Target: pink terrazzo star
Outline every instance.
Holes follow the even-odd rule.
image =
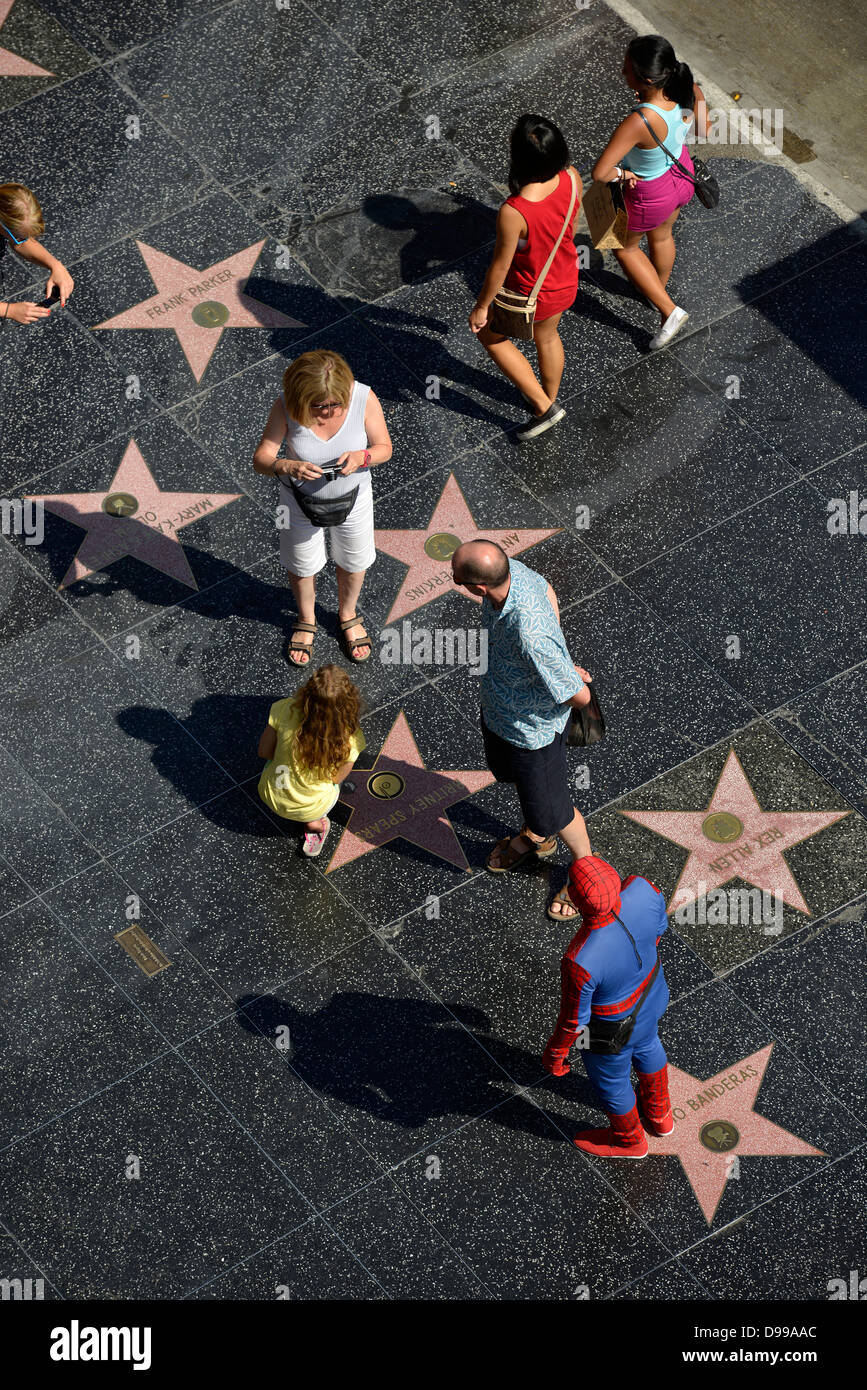
[[[480,536],[499,543],[509,556],[516,555],[558,533],[561,528],[545,529],[479,530],[455,475],[450,473],[427,527],[423,530],[376,530],[375,535],[376,548],[409,566],[401,588],[385,620],[386,624],[403,617],[446,593],[458,593],[480,604],[480,599],[453,585],[450,558],[457,545]]]
[[[54,74],[1,46],[0,47],[0,76],[27,76],[50,77]],[[0,29],[1,31],[16,0],[0,0]]]
[[[487,770],[427,770],[405,716],[401,710],[381,749],[373,769],[353,772],[349,775],[356,788],[355,792],[341,791],[340,802],[353,809],[348,827],[344,830],[326,871],[330,873],[396,838],[402,838],[462,869],[470,869],[446,811],[448,807],[489,785],[495,780]]]
[[[669,1086],[674,1117],[674,1133],[663,1138],[648,1135],[649,1154],[677,1155],[709,1226],[712,1222],[727,1182],[737,1170],[732,1157],[768,1156],[772,1157],[825,1156],[823,1152],[755,1112],[754,1105],[774,1047],[773,1043],[704,1081],[669,1064]]]
[[[31,496],[26,500],[42,502],[48,510],[86,531],[86,535],[59,588],[63,588],[126,556],[134,557],[193,589],[199,589],[176,533],[184,527],[237,499],[241,494],[161,491],[135,442],[131,439],[107,492]],[[106,502],[117,514],[104,509]]]
[[[243,290],[265,243],[263,239],[200,271],[140,241],[136,243],[157,288],[156,294],[106,321],[95,325],[95,329],[171,329],[175,332],[196,380],[200,381],[225,328],[302,327],[300,322],[247,296]]]
[[[668,907],[683,907],[736,877],[776,896],[808,916],[812,914],[782,853],[848,815],[850,811],[763,811],[738,758],[732,748],[707,809],[699,811],[624,811],[620,813],[690,851]]]

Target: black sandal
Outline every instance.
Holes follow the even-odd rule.
[[[363,618],[357,614],[351,618],[340,622],[340,639],[344,652],[351,661],[357,664],[361,664],[369,659],[372,651],[372,641],[366,631],[366,625]],[[348,629],[359,624],[365,629],[365,637],[350,639],[345,635]],[[369,650],[366,656],[360,657],[355,654],[358,648],[367,646]]]
[[[311,664],[313,647],[317,630],[316,624],[311,624],[297,619],[293,625],[291,636],[286,648],[286,658],[291,666],[302,669]],[[308,644],[293,640],[297,632],[308,632],[314,634],[314,639]],[[304,662],[294,660],[290,654],[294,651],[303,651],[308,653],[308,660]]]

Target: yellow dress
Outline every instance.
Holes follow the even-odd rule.
[[[330,810],[336,799],[336,786],[330,779],[324,778],[299,764],[296,755],[295,735],[300,725],[300,710],[293,696],[275,702],[270,709],[268,723],[276,731],[277,739],[274,756],[265,765],[257,788],[262,801],[279,815],[290,820],[304,822],[318,820]],[[359,728],[351,735],[349,761],[355,762],[366,746],[363,731]]]

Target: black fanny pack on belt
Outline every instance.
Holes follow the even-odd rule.
[[[350,492],[335,498],[325,499],[303,492],[291,478],[287,478],[291,486],[296,500],[304,516],[316,527],[329,527],[339,525],[346,520],[353,508],[359,491],[358,483]],[[342,476],[342,469],[334,468],[323,468],[323,476]]]
[[[591,1015],[588,1030],[589,1041],[588,1050],[593,1053],[611,1055],[620,1053],[632,1035],[638,1014],[660,970],[660,960],[657,952],[656,963],[632,1012],[623,1018],[612,1020],[607,1020]]]

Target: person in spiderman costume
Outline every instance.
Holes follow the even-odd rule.
[[[568,1053],[579,1037],[592,1039],[595,1019],[604,1027],[628,1016],[634,1010],[658,963],[658,942],[668,925],[664,896],[649,880],[633,874],[622,882],[616,870],[602,858],[590,854],[572,863],[569,876],[569,896],[581,915],[581,926],[561,959],[561,1005],[557,1024],[543,1054],[543,1064],[553,1076],[569,1073]],[[648,1130],[659,1137],[672,1133],[674,1122],[669,1096],[666,1055],[658,1035],[658,1022],[669,1001],[669,991],[660,965],[639,1009],[631,1035],[618,1054],[584,1051],[585,1068],[607,1111],[609,1128],[582,1131],[573,1138],[577,1147],[596,1156],[641,1159],[648,1155],[648,1145],[631,1081],[633,1065],[638,1079],[638,1098]]]

